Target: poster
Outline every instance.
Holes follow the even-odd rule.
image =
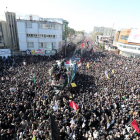
[[[31,50],[31,54],[34,55],[35,54],[35,50]]]
[[[140,29],[131,29],[131,31],[127,41],[130,42],[136,43],[140,43]]]
[[[39,49],[35,51],[35,54],[44,54],[44,51],[40,49]]]

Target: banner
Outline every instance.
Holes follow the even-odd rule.
[[[73,87],[77,87],[78,86],[74,83],[71,83],[72,88]]]
[[[136,43],[140,43],[140,30],[138,29],[131,29],[131,31],[127,41],[130,42]]]
[[[31,54],[30,50],[26,50],[26,54],[30,55]]]
[[[44,51],[40,49],[39,49],[35,51],[35,54],[44,54]]]
[[[53,117],[50,113],[50,116],[51,128],[52,140],[60,140],[59,134],[59,130],[56,122],[55,123],[54,115]]]
[[[89,61],[87,64],[88,70],[89,68]]]
[[[31,54],[34,55],[35,54],[35,50],[31,50]]]

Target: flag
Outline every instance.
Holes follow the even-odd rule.
[[[125,101],[126,97],[125,96],[122,97]]]
[[[77,109],[76,114],[79,112],[79,109]]]
[[[107,76],[107,69],[105,72],[106,78]]]
[[[128,132],[130,131],[130,127],[126,125],[125,126]]]
[[[81,65],[81,63],[80,63],[76,66],[80,67]]]
[[[34,78],[34,85],[36,81],[35,75]]]
[[[112,70],[113,75],[114,74],[114,70]]]
[[[70,104],[68,105],[71,107],[76,111],[78,109],[78,105],[71,100]]]
[[[97,65],[95,65],[95,70],[97,67]]]
[[[53,117],[50,113],[50,118],[51,128],[52,140],[60,140],[59,134],[59,130],[56,122],[55,123],[54,115]]]
[[[86,62],[86,57],[85,60]]]
[[[33,136],[32,140],[36,140],[35,136]]]
[[[87,64],[88,70],[89,68],[89,61]]]
[[[137,132],[140,133],[139,130],[136,120],[135,119],[130,123],[134,129],[136,129]]]
[[[26,64],[26,62],[24,60],[23,63],[24,67]]]
[[[107,78],[110,79],[108,74],[107,73]]]
[[[66,64],[70,64],[70,61],[66,61]]]

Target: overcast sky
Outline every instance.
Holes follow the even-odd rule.
[[[98,26],[113,27],[113,23],[114,23],[114,27],[115,29],[122,28],[140,28],[140,0],[37,0],[39,1],[31,0],[4,0],[1,2],[0,9],[0,15],[3,15],[6,10],[6,6],[7,7],[7,11],[11,12],[15,12],[19,15],[20,14],[24,15],[25,14],[30,14],[39,15],[40,17],[47,18],[62,18],[68,21],[69,23],[69,27],[73,28],[76,30],[84,30],[87,32],[93,31],[94,26]]]

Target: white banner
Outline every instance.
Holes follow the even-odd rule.
[[[11,50],[9,49],[0,49],[0,55],[5,54],[11,54]]]
[[[136,43],[140,43],[140,29],[131,29],[131,31],[127,41],[130,42]]]

